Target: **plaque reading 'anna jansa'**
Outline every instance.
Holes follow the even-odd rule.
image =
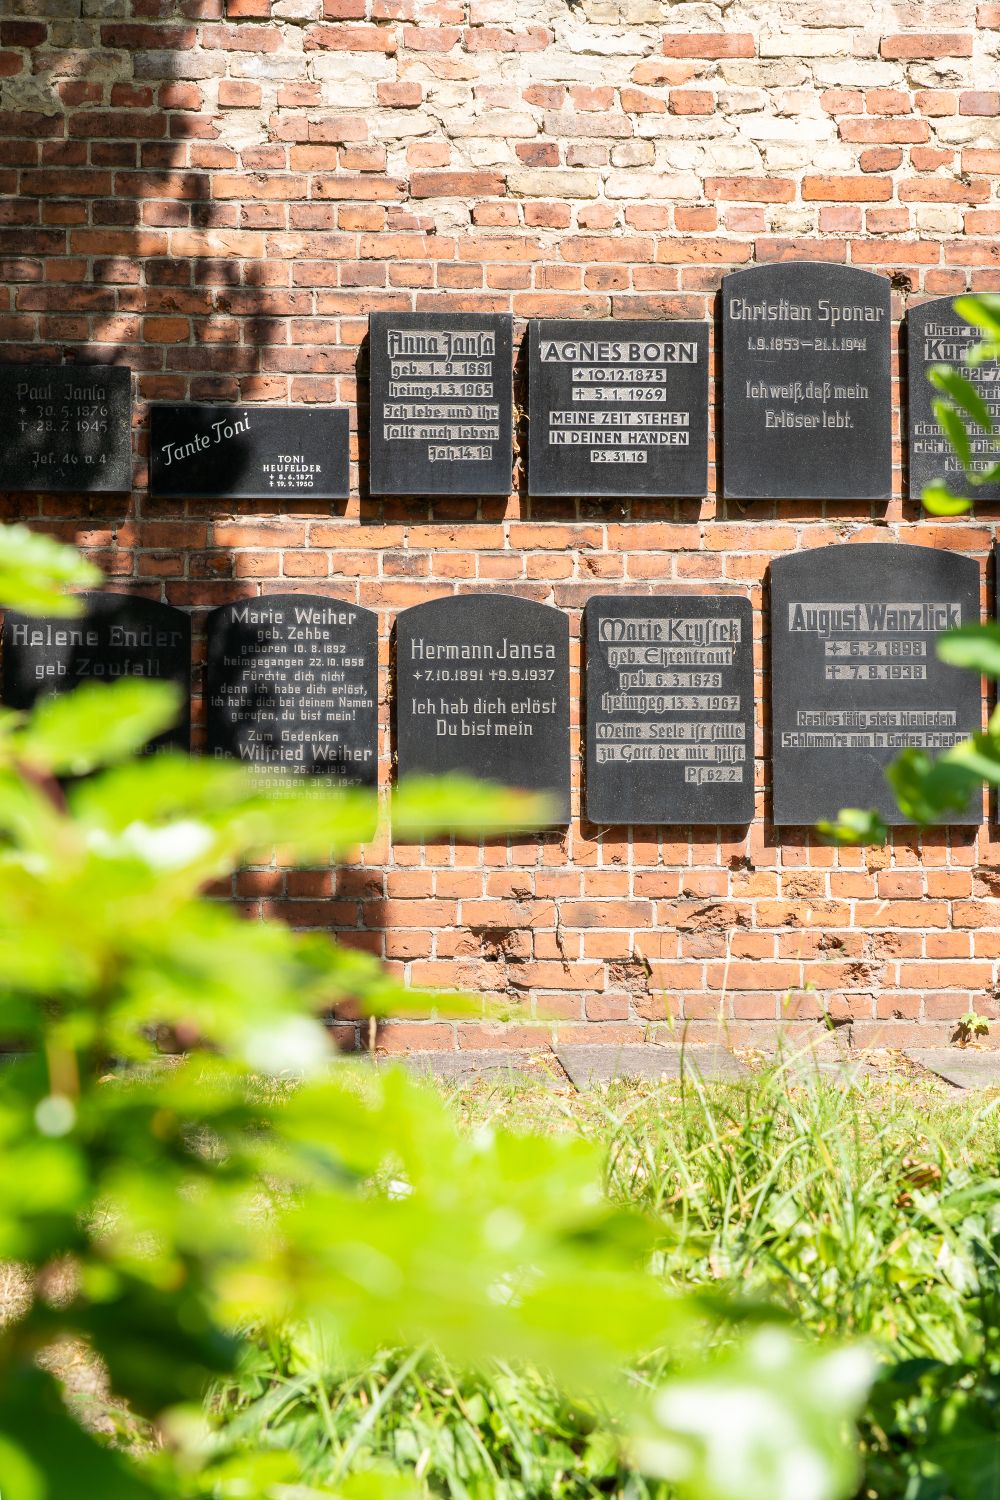
[[[936,364],[951,364],[973,383],[989,411],[995,426],[1000,425],[1000,366],[993,360],[971,367],[964,366],[965,355],[981,341],[981,331],[958,315],[950,297],[934,299],[910,310],[907,317],[909,389],[909,494],[917,499],[925,487],[936,481],[945,481],[952,493],[992,502],[1000,500],[1000,483],[969,487],[955,451],[938,424],[932,407],[941,394],[928,382],[927,373]],[[996,441],[971,422],[967,422],[973,470],[982,474],[997,463]]]
[[[3,420],[0,430],[0,488],[54,493],[69,492],[100,493],[125,492],[131,490],[131,371],[124,366],[0,364],[0,410]]]

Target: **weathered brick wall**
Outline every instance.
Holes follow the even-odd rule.
[[[545,1045],[555,1028],[563,1041],[667,1039],[666,1022],[689,1023],[690,1039],[713,1039],[721,1016],[734,1042],[768,1045],[783,1024],[812,1032],[826,1009],[858,1044],[945,1040],[966,1008],[994,1011],[1000,949],[996,861],[988,830],[896,838],[886,851],[836,853],[766,822],[765,568],[771,556],[840,540],[900,539],[959,549],[986,564],[992,521],[927,522],[902,490],[887,508],[855,504],[529,501],[516,483],[508,501],[369,499],[363,439],[354,454],[353,497],[344,507],[151,503],[145,491],[146,402],[225,399],[365,404],[365,316],[375,308],[489,308],[529,315],[712,317],[721,274],[759,259],[821,257],[890,273],[898,319],[911,297],[1000,288],[1000,4],[955,0],[436,0],[228,0],[116,0],[9,0],[1,27],[3,357],[124,359],[137,371],[136,482],[130,499],[3,496],[3,512],[82,543],[118,586],[162,597],[195,612],[256,591],[305,589],[360,602],[380,611],[385,700],[391,623],[399,608],[454,590],[511,590],[567,609],[577,640],[580,610],[592,590],[720,589],[751,597],[758,614],[758,820],[744,831],[596,828],[575,818],[566,833],[485,846],[377,846],[345,873],[250,870],[236,882],[241,900],[373,946],[418,984],[471,986],[510,1002],[507,1028],[430,1020],[387,1029],[387,1046]],[[391,757],[383,706],[384,780]]]

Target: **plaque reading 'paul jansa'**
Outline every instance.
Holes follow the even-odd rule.
[[[131,372],[125,366],[0,364],[0,410],[4,415],[0,438],[0,488],[19,491],[104,493],[129,492],[132,480],[131,443]]]

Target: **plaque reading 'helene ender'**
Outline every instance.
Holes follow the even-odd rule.
[[[127,367],[98,365],[51,366],[20,364],[0,364],[0,411],[3,419],[0,434],[0,489],[51,492],[125,492],[131,490],[131,373]]]
[[[508,314],[380,313],[370,315],[370,433],[369,488],[374,495],[506,495],[510,493],[512,460],[512,319]]]
[[[508,596],[470,595],[428,602],[401,612],[397,622],[396,667],[396,716],[398,775],[463,773],[511,787],[549,793],[555,802],[554,822],[566,822],[569,816],[569,728],[568,619],[561,611],[535,602]]]
[[[811,263],[783,263],[749,268],[723,277],[722,306],[724,395],[723,410],[724,494],[733,498],[888,499],[891,495],[890,282],[881,275],[848,267]]]
[[[176,498],[222,498],[341,499],[349,496],[349,415],[345,408],[307,407],[272,407],[174,406],[158,405],[151,408],[150,484],[151,494]]]
[[[530,407],[528,488],[537,496],[704,496],[707,488],[708,401],[708,323],[696,322],[582,321],[541,319],[530,323],[529,348]]]
[[[265,774],[275,771],[337,777],[350,786],[377,785],[377,619],[368,609],[317,596],[290,594],[242,601],[213,610],[207,622],[207,738],[209,754],[232,757]]]
[[[111,593],[95,592],[83,595],[84,613],[75,617],[26,617],[8,611],[3,626],[3,701],[12,708],[30,708],[41,695],[65,692],[87,682],[108,683],[125,676],[174,681],[182,692],[182,707],[177,726],[152,742],[150,748],[170,746],[186,750],[190,740],[191,626],[185,612],[160,602]]]
[[[843,806],[877,808],[889,825],[905,824],[883,775],[886,767],[906,747],[942,752],[981,728],[981,683],[973,672],[944,665],[936,656],[936,640],[944,631],[979,621],[979,568],[973,560],[935,549],[889,543],[832,546],[782,557],[771,564],[771,682],[773,754],[773,815],[776,824],[804,825],[835,816]],[[973,824],[981,822],[979,798],[948,822]]]
[[[969,487],[959,460],[936,420],[932,406],[940,394],[927,379],[927,371],[937,363],[954,365],[974,384],[997,426],[1000,422],[1000,367],[994,360],[967,369],[963,363],[966,354],[979,343],[982,332],[955,313],[951,297],[928,301],[909,311],[907,318],[908,344],[909,436],[908,451],[910,496],[919,497],[925,487],[936,481],[944,481],[952,492],[991,502],[1000,501],[1000,483]],[[968,422],[973,468],[981,474],[996,463],[995,444],[985,432]]]
[[[586,710],[586,809],[591,821],[605,823],[688,824],[738,824],[752,821],[754,809],[754,723],[752,609],[748,600],[715,596],[597,596],[588,601],[585,612],[587,705]]]

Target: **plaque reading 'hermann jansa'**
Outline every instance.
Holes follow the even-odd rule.
[[[346,409],[325,407],[189,406],[156,405],[151,408],[150,487],[152,495],[185,498],[312,500],[344,499],[349,495],[349,417]]]
[[[554,803],[553,822],[567,822],[569,815],[569,620],[560,610],[528,600],[509,596],[469,595],[427,602],[404,611],[398,616],[396,652],[396,717],[398,776],[459,772],[518,789],[549,793]]]
[[[981,728],[981,682],[975,673],[943,664],[935,653],[942,632],[979,621],[979,569],[976,561],[939,550],[903,544],[834,545],[783,557],[771,563],[771,675],[773,758],[773,815],[775,824],[804,825],[835,817],[842,807],[877,808],[887,824],[906,824],[884,777],[885,768],[907,747],[941,753]],[[976,824],[982,821],[981,798],[975,797],[964,813],[948,817],[950,823]]]
[[[963,362],[966,354],[980,342],[981,331],[957,314],[951,298],[944,297],[926,302],[908,312],[909,426],[908,458],[910,496],[919,498],[924,488],[936,481],[943,481],[953,493],[991,502],[1000,501],[1000,482],[970,487],[955,452],[936,420],[932,404],[941,394],[927,380],[927,371],[936,364],[951,364],[975,385],[996,426],[1000,424],[1000,366],[993,360],[967,368]],[[996,463],[995,441],[979,427],[967,421],[974,472],[983,473]]]
[[[0,488],[23,491],[105,493],[130,491],[132,479],[131,430],[131,374],[129,368],[94,364],[59,366],[0,364],[0,409],[4,415],[0,441]]]
[[[747,599],[712,596],[661,596],[595,596],[586,605],[586,810],[592,822],[623,824],[743,824],[752,820],[754,810],[754,718],[752,608]]]
[[[886,277],[849,267],[815,263],[787,263],[752,267],[722,278],[723,375],[723,483],[726,497],[753,499],[848,499],[885,500],[891,497],[891,468],[890,283]]]

